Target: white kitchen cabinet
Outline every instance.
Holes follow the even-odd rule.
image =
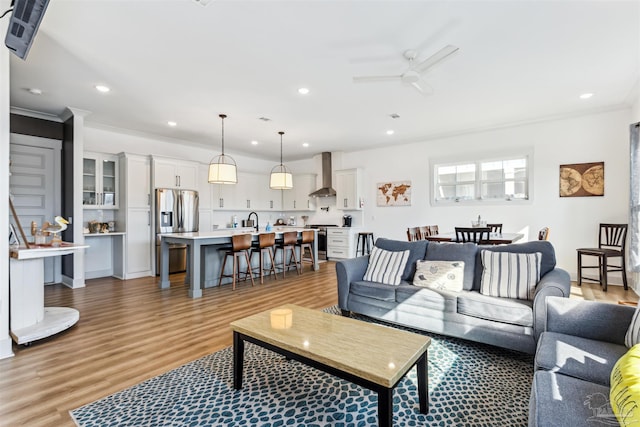
[[[356,238],[359,228],[347,227],[327,227],[327,259],[332,259],[336,258],[340,259],[349,258],[354,258],[356,250]]]
[[[269,188],[269,176],[265,174],[261,174],[242,172],[238,172],[238,183],[233,185],[225,184],[212,184],[212,209],[217,210],[248,211],[280,211],[282,206],[281,199],[282,196],[280,190],[273,190]]]
[[[350,169],[346,170],[340,170],[335,172],[336,178],[336,208],[344,210],[361,210],[363,207],[362,184],[361,169]]]
[[[121,208],[118,212],[116,226],[119,231],[125,231],[124,246],[124,279],[130,279],[152,275],[151,262],[155,249],[151,224],[152,191],[151,186],[151,159],[147,156],[135,155],[123,153],[120,156],[120,181],[122,185],[122,193]]]
[[[208,181],[208,165],[200,164],[198,167],[199,175],[197,184],[197,188],[199,197],[199,208],[202,210],[207,210],[212,209],[212,202],[213,190],[214,184],[210,184]]]
[[[151,276],[151,259],[152,249],[156,249],[152,239],[151,230],[151,213],[150,209],[133,208],[128,210],[127,215],[126,252],[127,250],[126,263],[126,278],[128,279],[147,276]]]
[[[83,158],[83,207],[86,209],[118,209],[119,205],[119,197],[118,186],[119,182],[118,169],[118,157],[106,154],[85,152]]]
[[[197,182],[199,174],[198,171],[198,163],[188,161],[162,158],[158,157],[154,157],[152,166],[153,188],[176,188],[188,190],[198,190]]]
[[[308,211],[315,210],[315,198],[309,196],[310,193],[316,190],[316,174],[300,174],[293,177],[293,189],[289,190],[282,190],[283,196],[283,211]]]

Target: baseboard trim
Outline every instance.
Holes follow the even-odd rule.
[[[6,358],[13,357],[14,355],[12,348],[12,341],[11,337],[6,339],[0,340],[0,359],[4,359]]]

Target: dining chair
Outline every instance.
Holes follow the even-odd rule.
[[[430,227],[429,225],[430,232],[430,236],[431,236],[439,234],[439,229],[438,225],[431,225]]]
[[[429,226],[420,226],[419,229],[419,235],[421,240],[424,240],[431,235],[431,231]]]
[[[486,226],[491,229],[489,230],[493,233],[502,233],[502,229],[503,225],[502,223],[499,224],[487,224]]]
[[[455,227],[456,237],[456,241],[463,243],[470,242],[478,244],[487,244],[489,240],[490,228],[488,227]]]
[[[550,231],[549,227],[543,227],[538,233],[538,240],[548,240]]]
[[[421,240],[419,227],[410,227],[408,228],[407,229],[407,235],[408,241],[414,241]]]
[[[578,264],[578,286],[581,286],[583,280],[599,282],[602,287],[603,291],[607,292],[608,276],[608,272],[621,272],[624,288],[626,291],[628,289],[625,258],[626,238],[628,224],[613,224],[601,223],[599,229],[599,241],[598,248],[577,248]],[[582,275],[582,269],[598,268],[599,279],[587,277]],[[598,258],[598,265],[583,266],[582,259],[583,256],[593,256]],[[621,263],[618,265],[609,265],[609,258],[621,257]]]

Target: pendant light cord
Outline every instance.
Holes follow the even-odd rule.
[[[284,132],[282,131],[281,131],[277,133],[281,134],[280,135],[281,142],[280,158],[280,162],[281,160],[280,166],[283,166],[283,144],[282,140]]]
[[[219,116],[222,120],[222,156],[224,156],[224,120],[227,116],[224,114],[220,114]]]

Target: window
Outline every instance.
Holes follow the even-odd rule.
[[[439,203],[473,201],[529,200],[529,156],[514,156],[508,158],[471,161],[452,163],[438,163],[433,166],[434,178],[434,202]]]

